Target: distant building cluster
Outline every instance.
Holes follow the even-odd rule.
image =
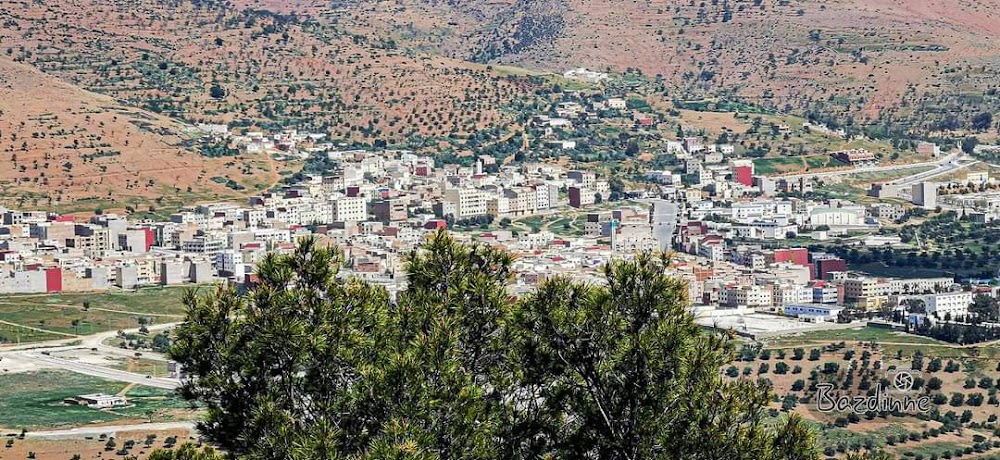
[[[702,142],[697,136],[665,141],[658,155],[670,155],[674,168],[635,172],[644,186],[634,190],[590,170],[564,167],[555,162],[509,164],[487,155],[465,154],[464,165],[437,164],[433,158],[404,150],[339,150],[320,135],[295,132],[231,134],[225,125],[201,125],[197,128],[245,152],[275,152],[324,160],[329,169],[303,175],[297,183],[277,187],[240,203],[205,203],[182,210],[159,222],[109,214],[73,218],[46,212],[0,209],[0,294],[67,292],[224,281],[244,285],[255,283],[256,266],[268,252],[290,253],[299,237],[311,236],[344,252],[343,276],[356,276],[396,292],[406,286],[403,258],[422,243],[430,232],[451,228],[458,239],[502,247],[517,255],[511,293],[528,293],[547,278],[563,275],[600,283],[605,262],[646,250],[675,252],[669,273],[686,281],[692,302],[718,316],[763,310],[813,321],[831,320],[846,308],[873,309],[899,305],[919,296],[929,315],[962,315],[972,299],[959,291],[951,278],[882,279],[856,273],[837,255],[805,249],[808,242],[860,235],[851,244],[873,247],[907,247],[898,236],[877,234],[883,223],[901,220],[908,210],[896,203],[860,204],[846,200],[809,198],[817,182],[807,176],[771,177],[757,173],[754,161],[742,158],[733,144]],[[574,130],[574,122],[594,112],[630,110],[626,99],[601,97],[583,102],[556,102],[546,114],[532,117],[531,125],[547,147],[571,149],[577,146],[563,134]],[[936,207],[939,184],[922,181],[904,185],[882,184],[872,190],[878,196],[904,197],[921,207]],[[878,164],[876,154],[859,149],[831,153],[835,160],[861,168]],[[1000,199],[968,198],[985,220],[1000,210]],[[579,69],[567,73],[567,78],[601,80],[606,75]],[[969,183],[989,185],[988,173],[970,173]],[[938,154],[935,146],[920,145],[929,154]],[[633,129],[641,130],[643,123],[637,119]]]

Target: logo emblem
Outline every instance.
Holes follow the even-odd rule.
[[[892,380],[893,384],[896,389],[903,392],[911,390],[914,384],[914,378],[910,373],[903,371],[896,373]]]

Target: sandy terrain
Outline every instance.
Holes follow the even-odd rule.
[[[83,436],[74,436],[65,438],[43,439],[29,438],[15,441],[14,446],[2,451],[3,458],[20,459],[27,458],[28,452],[35,452],[37,459],[69,459],[75,454],[79,454],[85,459],[108,457],[115,458],[114,451],[105,451],[106,440],[102,440],[96,435],[87,435],[92,439],[87,439]],[[135,446],[129,453],[140,459],[145,459],[154,449],[163,448],[165,438],[176,436],[179,445],[185,442],[197,442],[196,434],[189,430],[180,430],[152,431],[143,430],[142,425],[136,425],[134,431],[122,431],[116,432],[116,443],[119,448],[128,440],[135,441]],[[152,445],[148,447],[143,444],[149,435],[157,436]]]

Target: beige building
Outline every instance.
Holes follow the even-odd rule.
[[[488,214],[488,204],[489,198],[488,194],[477,189],[465,188],[459,189],[450,189],[445,192],[445,201],[449,202],[454,208],[455,212],[454,218],[459,219],[484,215]]]

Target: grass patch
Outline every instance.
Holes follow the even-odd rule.
[[[872,327],[864,327],[855,329],[820,330],[806,332],[798,334],[778,337],[767,341],[767,348],[787,348],[802,344],[813,344],[819,342],[869,342],[873,341],[877,343],[888,342],[919,345],[947,345],[943,342],[929,338],[888,329]]]
[[[755,173],[766,175],[793,172],[803,170],[803,161],[801,157],[777,157],[775,158],[766,158],[753,160]]]
[[[128,291],[115,291],[91,293],[70,293],[39,295],[7,296],[0,300],[0,304],[38,305],[83,307],[85,302],[89,303],[91,309],[104,309],[138,313],[184,316],[184,307],[181,303],[184,293],[189,287],[156,287],[145,287],[134,292]]]
[[[61,339],[66,337],[60,334],[48,333],[15,325],[0,323],[0,344],[13,344],[38,342]]]
[[[111,410],[98,410],[80,406],[63,404],[63,400],[68,397],[94,393],[116,394],[126,388],[127,384],[115,382],[65,371],[41,371],[37,372],[0,375],[0,412],[3,416],[0,424],[9,430],[75,426],[91,423],[114,422],[151,419],[155,421],[176,420],[180,410],[187,409],[187,404],[171,391],[144,387],[134,387],[125,393],[132,405]]]
[[[905,456],[902,458],[915,458],[915,454],[921,454],[925,458],[929,458],[932,456],[940,456],[946,453],[952,453],[957,450],[961,450],[967,446],[952,442],[938,442],[926,443],[919,444],[914,447],[907,445],[900,446],[899,450]]]
[[[0,343],[33,342],[57,339],[65,336],[33,330],[28,327],[65,334],[83,335],[115,330],[135,328],[139,326],[139,318],[149,318],[152,324],[179,321],[183,319],[184,313],[182,298],[188,287],[154,287],[142,289],[136,292],[113,292],[7,296],[0,300],[0,320],[26,327],[0,324]],[[83,309],[86,302],[90,309]]]

